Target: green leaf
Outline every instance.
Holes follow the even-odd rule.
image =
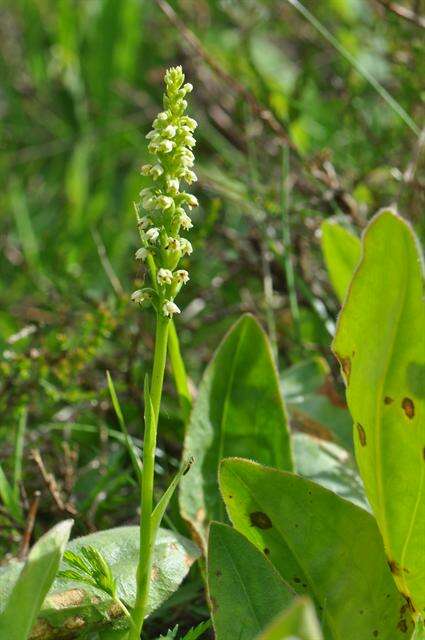
[[[343,446],[348,450],[352,451],[352,422],[350,414],[344,402],[339,396],[333,385],[330,368],[324,358],[317,357],[299,362],[283,371],[281,375],[281,385],[287,408],[291,418],[291,424],[303,431],[322,438],[335,441]]]
[[[294,594],[265,556],[269,550],[265,548],[260,551],[242,535],[227,525],[212,523],[210,529],[208,551],[208,587],[216,640],[242,639],[251,640],[285,607],[292,601]]]
[[[17,579],[8,595],[2,594],[1,600],[6,603],[0,617],[0,637],[9,640],[26,640],[35,621],[48,591],[51,586],[57,572],[61,558],[73,524],[71,519],[58,524],[38,540],[31,550],[22,571],[17,573]]]
[[[425,607],[425,466],[424,462],[425,376],[425,308],[423,300],[423,269],[416,239],[409,225],[392,211],[383,211],[372,220],[364,235],[362,259],[351,285],[338,325],[337,333],[332,347],[342,367],[347,388],[347,400],[355,426],[354,435],[356,456],[367,494],[382,535],[389,564],[398,587],[408,600],[408,604],[415,615]]]
[[[292,437],[297,473],[325,487],[365,509],[370,510],[370,507],[365,497],[363,485],[356,468],[355,462],[349,453],[334,443],[317,439],[302,433],[297,433]]]
[[[284,469],[292,469],[292,459],[286,415],[268,339],[256,320],[251,315],[244,315],[233,327],[225,337],[204,374],[188,427],[184,447],[184,455],[195,459],[191,472],[182,478],[180,486],[180,506],[183,517],[188,520],[195,535],[206,547],[206,526],[211,519],[221,520],[226,516],[219,493],[217,478],[219,464],[223,456],[242,455]]]
[[[159,500],[154,509],[151,516],[152,535],[154,536],[160,525],[166,510],[175,491],[182,477],[188,473],[193,463],[193,459],[191,459],[185,463],[183,463],[180,469],[175,475],[170,484]]]
[[[297,598],[290,608],[286,610],[262,633],[258,636],[257,640],[322,640],[323,637],[313,604],[308,598]]]
[[[79,633],[104,626],[118,629],[123,625],[127,624],[127,620],[122,618],[122,611],[110,596],[94,587],[81,582],[58,578],[54,582],[42,608],[30,638],[38,639],[37,633],[41,633],[41,629],[48,629],[41,637],[45,640],[53,640],[57,635],[58,629],[69,627],[77,618],[79,622]],[[75,539],[68,544],[66,549],[80,555],[83,547],[93,547],[100,551],[109,565],[117,585],[117,596],[130,608],[134,604],[136,589],[135,577],[139,553],[139,527],[133,526],[106,530]],[[178,587],[188,572],[191,565],[199,555],[199,550],[193,543],[181,536],[165,529],[160,529],[156,538],[151,586],[149,591],[148,614],[158,608]],[[14,563],[0,569],[0,609],[11,591],[20,571],[21,563]]]
[[[182,640],[196,640],[202,636],[204,632],[211,628],[211,619],[202,622],[198,625],[189,630],[182,638]]]
[[[369,513],[322,487],[296,475],[265,467],[247,460],[229,459],[222,462],[220,477],[222,492],[231,519],[235,527],[261,549],[269,548],[269,558],[283,577],[300,595],[307,594],[313,599],[323,621],[324,640],[357,640],[376,637],[380,640],[396,640],[407,639],[404,630],[410,629],[411,623],[407,616],[405,602],[397,591],[387,565],[380,535],[374,519]]]
[[[321,226],[322,236],[321,241],[324,258],[331,282],[340,302],[344,300],[349,285],[361,256],[361,244],[359,238],[351,233],[345,228],[339,224],[330,220],[325,220]]]

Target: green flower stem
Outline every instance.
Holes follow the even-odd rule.
[[[154,471],[158,420],[162,391],[167,351],[168,334],[170,321],[158,313],[157,318],[154,360],[150,392],[153,411],[153,419],[145,419],[145,426],[142,483],[141,492],[140,550],[137,576],[137,589],[136,600],[132,615],[133,626],[129,634],[129,640],[139,640],[146,614],[146,608],[148,599],[153,557],[153,551],[155,542],[151,519],[153,508]],[[149,415],[149,409],[145,408],[146,415]]]

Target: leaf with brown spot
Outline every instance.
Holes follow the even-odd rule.
[[[402,407],[405,414],[407,418],[411,419],[410,420],[414,418],[415,414],[415,406],[413,401],[411,398],[405,397],[402,401]]]
[[[374,518],[369,513],[317,484],[295,475],[259,465],[247,460],[235,458],[222,461],[220,473],[220,484],[230,518],[236,528],[261,550],[268,548],[270,552],[269,558],[284,580],[301,595],[307,593],[313,600],[317,609],[323,608],[322,621],[325,640],[365,640],[372,637],[373,630],[378,630],[380,640],[401,640],[402,635],[394,631],[399,619],[398,612],[404,602],[397,590],[387,564],[379,531]],[[250,515],[256,512],[266,513],[273,524],[272,528],[264,529],[252,526]],[[228,492],[235,496],[234,501],[225,500]]]
[[[362,257],[350,286],[338,323],[336,335],[332,347],[335,354],[356,354],[351,363],[350,383],[346,390],[347,401],[354,422],[365,426],[367,433],[367,446],[363,446],[362,438],[355,437],[355,451],[366,493],[379,525],[387,556],[404,570],[393,573],[398,589],[410,597],[417,611],[425,609],[425,560],[424,547],[425,515],[425,468],[422,457],[425,416],[424,382],[419,384],[418,372],[425,371],[425,316],[423,263],[418,242],[409,224],[394,212],[388,210],[380,213],[369,223],[362,240]]]
[[[261,512],[253,512],[249,514],[251,525],[258,528],[263,529],[268,529],[272,527],[272,523],[269,517],[265,513]]]

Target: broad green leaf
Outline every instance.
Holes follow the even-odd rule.
[[[372,220],[364,235],[362,259],[353,280],[339,320],[337,333],[332,347],[341,364],[347,389],[347,399],[354,423],[355,452],[366,492],[381,531],[389,564],[398,587],[408,600],[412,613],[423,612],[425,605],[425,467],[424,461],[425,403],[425,308],[423,298],[423,269],[416,240],[409,225],[393,211],[383,211]]]
[[[105,626],[119,629],[123,623],[121,609],[107,594],[85,583],[57,578],[45,600],[39,616],[29,640],[54,640],[58,629],[70,627],[78,619],[80,632]],[[129,607],[133,607],[136,589],[135,576],[138,560],[139,538],[139,527],[133,526],[105,530],[76,539],[67,544],[67,549],[79,554],[81,547],[93,546],[98,549],[111,567],[113,575],[117,582],[117,596]],[[193,543],[181,536],[165,529],[159,529],[155,545],[151,587],[149,591],[148,613],[154,611],[176,590],[188,572],[191,565],[200,553]],[[18,577],[21,566],[19,562],[0,568],[0,610]]]
[[[292,469],[292,460],[287,422],[276,370],[267,337],[255,319],[249,315],[244,315],[233,327],[223,340],[203,377],[188,427],[185,441],[184,454],[186,458],[193,457],[195,461],[189,474],[183,477],[180,486],[180,506],[183,517],[188,520],[195,536],[206,546],[206,528],[210,519],[223,520],[225,512],[219,493],[217,478],[219,464],[223,456],[240,455],[283,469]]]
[[[323,637],[313,604],[308,598],[297,598],[290,608],[284,611],[272,624],[268,626],[266,630],[258,636],[257,640],[322,640]]]
[[[312,597],[322,620],[325,640],[357,640],[376,637],[380,640],[406,640],[405,632],[412,627],[404,600],[397,591],[387,564],[381,538],[374,519],[369,513],[315,483],[290,473],[268,468],[246,460],[229,459],[222,462],[220,477],[222,493],[231,519],[236,528],[261,549],[269,549],[268,557],[283,577],[300,595],[307,594]]]
[[[266,558],[266,550],[260,551],[241,534],[227,525],[211,523],[208,548],[208,588],[216,640],[242,639],[249,640],[256,638],[259,632],[292,601],[294,593],[283,580],[271,563]]]
[[[340,302],[344,300],[349,285],[361,256],[361,244],[359,238],[351,233],[341,225],[332,220],[325,220],[321,226],[322,236],[321,242],[324,258],[331,282]]]
[[[321,438],[329,440],[334,440],[348,450],[352,451],[352,420],[345,403],[339,396],[334,387],[329,366],[324,358],[317,357],[302,361],[283,371],[281,375],[281,386],[287,408],[291,418],[291,424],[303,431]]]
[[[296,433],[293,437],[294,454],[297,473],[331,490],[337,494],[370,511],[369,506],[365,497],[363,485],[358,473],[352,456],[346,451],[334,443],[317,439],[302,433]]]
[[[71,519],[58,524],[38,540],[31,550],[27,560],[21,571],[18,569],[16,580],[8,595],[2,594],[3,608],[0,617],[0,637],[9,640],[26,640],[41,608],[45,597],[51,586],[57,572],[61,558],[73,524]]]

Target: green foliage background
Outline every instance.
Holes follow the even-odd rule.
[[[67,513],[78,512],[75,534],[135,521],[136,498],[129,457],[114,433],[116,421],[107,390],[105,371],[111,370],[133,436],[141,437],[142,378],[149,369],[152,343],[152,317],[129,304],[129,295],[142,276],[132,257],[138,242],[132,203],[144,182],[137,169],[147,160],[145,136],[158,109],[164,70],[180,62],[195,87],[190,110],[199,121],[197,155],[201,207],[195,211],[190,285],[181,295],[183,313],[177,324],[184,356],[195,384],[227,327],[244,311],[254,311],[274,338],[282,369],[308,356],[323,355],[336,371],[329,347],[338,309],[321,257],[319,230],[323,219],[335,215],[358,234],[376,209],[394,203],[424,236],[424,162],[420,140],[374,89],[290,3],[277,0],[177,0],[171,3],[185,28],[164,15],[165,2],[139,0],[2,0],[0,7],[0,182],[0,424],[1,462],[7,475],[13,470],[15,434],[22,408],[28,408],[27,449],[38,449],[47,470],[54,473],[65,505],[61,510],[29,454],[24,459],[23,503],[27,506],[35,489],[44,490],[37,521],[38,534]],[[371,75],[381,83],[420,128],[423,122],[425,60],[422,29],[370,0],[309,0],[304,4]],[[167,378],[158,462],[165,482],[179,460],[182,426],[171,378]],[[0,548],[15,551],[21,542],[21,529],[5,517]],[[289,313],[290,291],[285,273],[285,258],[293,263],[299,311],[298,322]],[[283,180],[290,189],[288,216],[292,244],[285,243],[281,193]],[[282,140],[290,144],[289,171],[282,175]],[[175,506],[170,516],[174,526],[184,531]],[[196,603],[197,581],[186,597]],[[193,604],[194,618],[203,610]]]

